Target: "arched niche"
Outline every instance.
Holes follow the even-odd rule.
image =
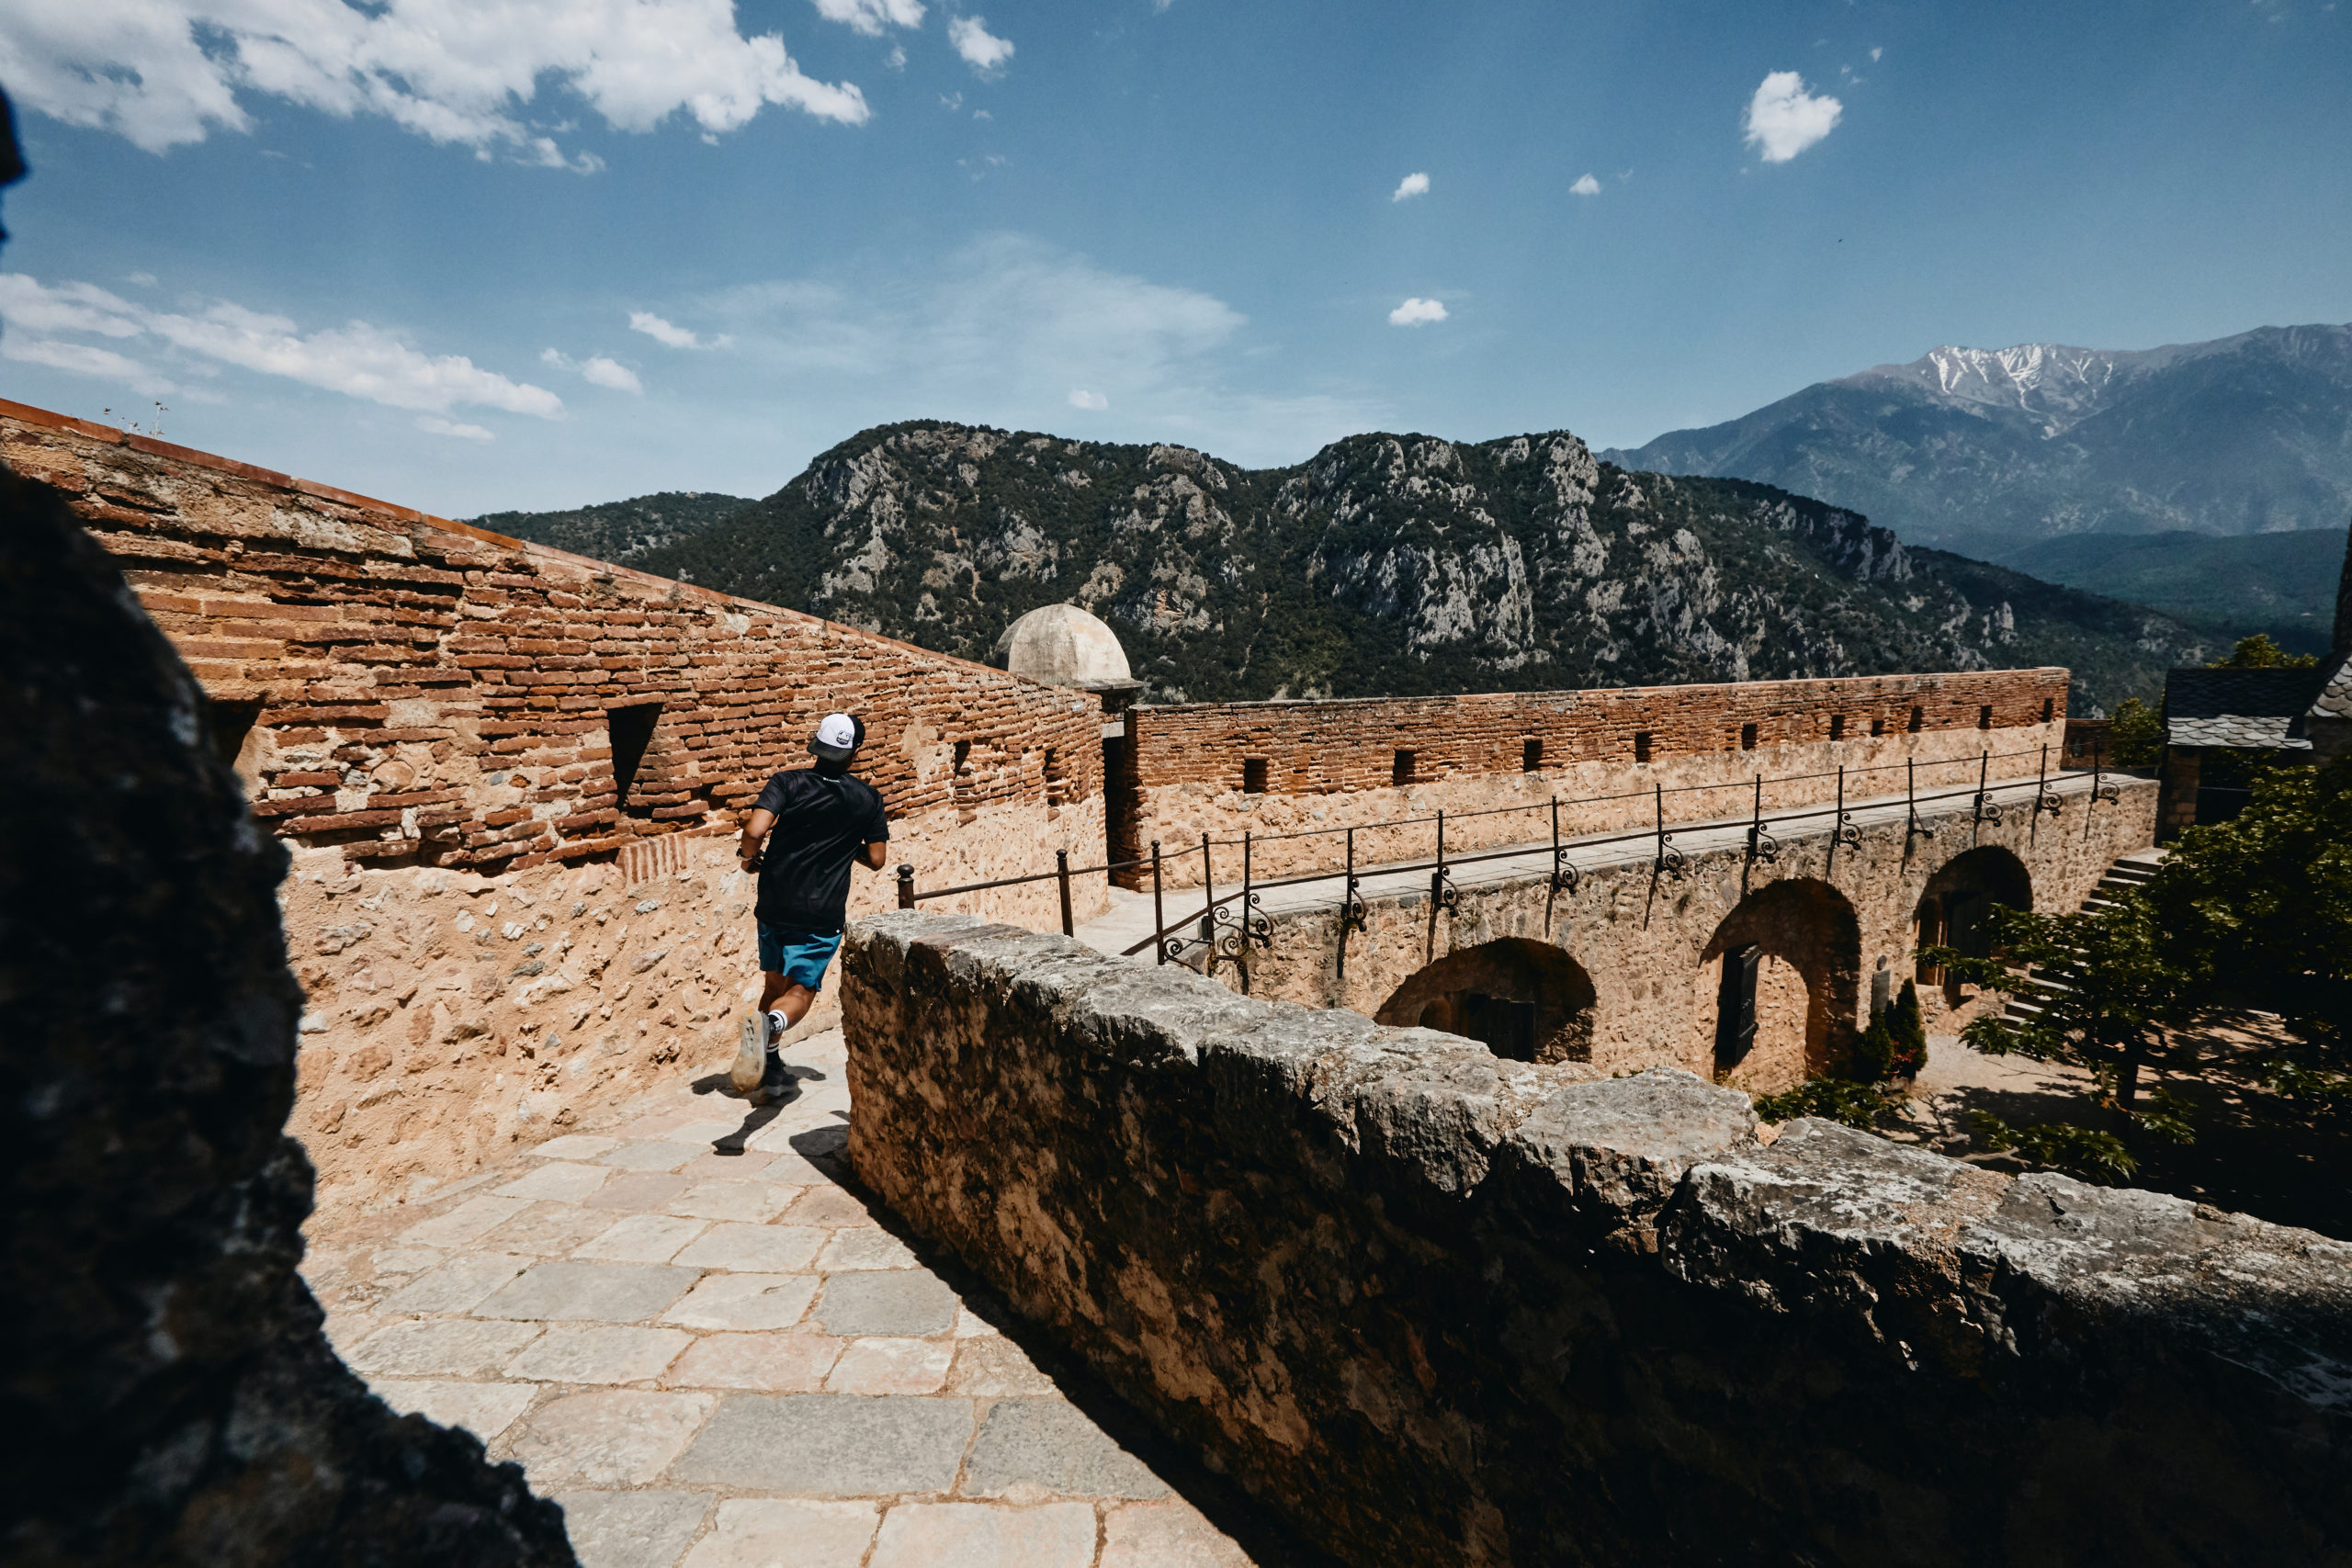
[[[1702,952],[1694,1009],[1700,1055],[1717,1080],[1757,1093],[1777,1092],[1837,1066],[1850,1049],[1860,991],[1860,954],[1859,922],[1850,902],[1828,884],[1807,877],[1775,881],[1747,895],[1721,922]]]
[[[1452,952],[1409,976],[1374,1015],[1381,1024],[1430,1027],[1482,1042],[1499,1056],[1539,1062],[1589,1060],[1596,989],[1583,967],[1558,947],[1532,939],[1506,938]]]
[[[2007,848],[1987,845],[1963,852],[1938,869],[1928,880],[1914,916],[1915,946],[1948,945],[1971,957],[1990,957],[1993,951],[1985,918],[1995,905],[2030,910],[2033,906],[2030,873],[2019,858]],[[1949,1007],[1961,1004],[1963,988],[1939,967],[1921,960],[1916,976],[1922,986],[1942,986]]]

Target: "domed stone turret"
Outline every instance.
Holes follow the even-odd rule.
[[[1018,618],[997,640],[989,660],[997,667],[1035,682],[1105,694],[1124,694],[1138,688],[1119,639],[1105,623],[1075,604],[1065,603],[1040,607]]]

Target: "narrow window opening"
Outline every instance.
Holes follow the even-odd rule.
[[[1842,740],[1845,737],[1847,719],[1843,714],[1831,715],[1829,728],[1829,738],[1832,742]]]
[[[626,810],[663,705],[657,702],[607,709],[607,716],[617,803]]]
[[[1542,740],[1538,739],[1526,739],[1522,744],[1522,772],[1534,773],[1540,771],[1544,748]]]
[[[1991,705],[1981,705],[1979,708],[1977,727],[1980,730],[1988,730],[1992,728],[1993,709]]]
[[[1919,733],[1924,728],[1924,707],[1915,705],[1910,711],[1908,722],[1908,730],[1913,733]]]
[[[258,718],[262,705],[259,700],[213,699],[208,702],[209,728],[216,753],[223,763],[244,773],[237,765]]]
[[[1057,748],[1048,747],[1044,750],[1043,772],[1046,800],[1049,808],[1057,808],[1065,803],[1069,795],[1068,783],[1062,772]]]
[[[952,772],[959,776],[968,773],[969,758],[972,743],[968,739],[954,742]]]
[[[1634,759],[1637,763],[1647,763],[1653,760],[1653,733],[1646,730],[1637,730],[1634,735]]]
[[[2052,722],[2054,717],[2054,698],[2045,697],[2042,702],[2041,712],[2041,722],[2047,724]]]
[[[1265,758],[1249,758],[1243,761],[1243,792],[1249,794],[1263,794],[1267,791],[1269,762]]]
[[[1871,727],[1870,733],[1872,738],[1882,738],[1885,734],[1886,727],[1886,719],[1883,716],[1873,716],[1871,721]]]
[[[1751,750],[1757,748],[1758,727],[1755,722],[1742,724],[1740,731],[1740,746],[1743,750]]]
[[[1392,766],[1392,784],[1398,786],[1409,784],[1414,780],[1416,751],[1399,749],[1394,752]]]

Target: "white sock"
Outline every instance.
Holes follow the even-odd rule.
[[[790,1026],[786,1015],[781,1010],[772,1010],[765,1014],[768,1028],[766,1043],[771,1049]]]

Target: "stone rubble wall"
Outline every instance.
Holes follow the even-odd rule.
[[[1241,880],[1240,834],[1252,833],[1251,874],[1261,879],[1332,869],[1345,863],[1343,829],[1355,826],[1357,863],[1429,860],[1436,846],[1431,821],[1402,829],[1382,825],[1445,811],[1448,854],[1543,840],[1550,833],[1549,801],[1560,799],[1563,834],[1580,836],[1650,826],[1662,785],[1668,823],[1743,815],[1752,808],[1754,778],[1764,774],[1764,813],[1834,802],[1842,765],[1849,798],[1902,793],[1910,761],[1921,793],[1973,788],[1984,752],[1990,778],[2016,780],[2063,768],[2068,671],[2044,669],[1438,697],[1208,705],[1131,708],[1113,792],[1113,855],[1122,861],[1143,858],[1160,840],[1164,886],[1198,886],[1201,835],[1213,834],[1218,882]],[[1412,750],[1412,784],[1393,783],[1397,750]],[[1246,763],[1264,762],[1263,792],[1247,791]],[[1524,769],[1526,742],[1541,744],[1537,770]],[[1636,736],[1647,733],[1648,761],[1637,761]],[[1148,886],[1148,870],[1128,874],[1128,886]]]
[[[288,966],[274,898],[287,851],[254,827],[236,779],[205,746],[201,692],[58,496],[0,471],[0,661],[10,693],[0,745],[12,795],[0,840],[0,1174],[8,1218],[0,1269],[0,1392],[9,1458],[0,1468],[0,1561],[32,1568],[572,1568],[560,1509],[531,1495],[519,1466],[490,1464],[477,1438],[391,1411],[336,1359],[299,1272],[312,1172],[284,1125],[294,1100],[300,993]]]
[[[971,919],[887,913],[852,930],[845,1004],[854,1168],[916,1231],[956,1254],[1159,1424],[1349,1563],[2146,1565],[2352,1562],[2352,1246],[2161,1195],[1995,1173],[1815,1121],[1796,1122],[1765,1143],[1743,1096],[1668,1069],[1609,1079],[1596,1066],[1509,1063],[1462,1039],[1243,998],[1193,974],[1115,962],[1063,941]]]

